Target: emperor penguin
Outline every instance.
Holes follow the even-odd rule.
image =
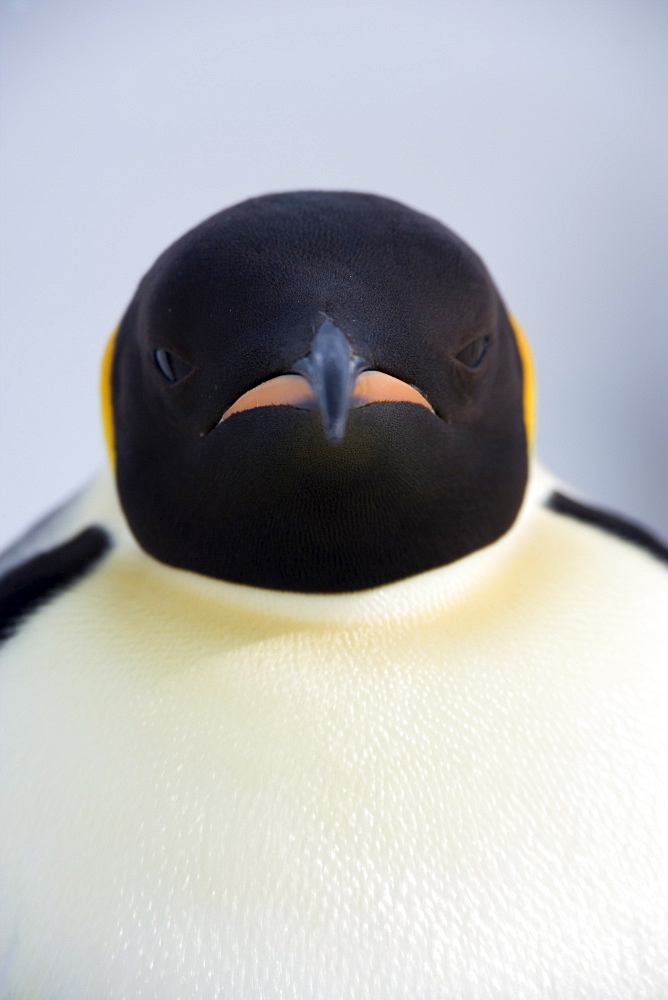
[[[4,555],[0,596],[0,997],[25,1000],[657,1000],[668,996],[668,550],[649,532],[571,495],[532,458],[533,382],[528,346],[478,255],[442,224],[389,199],[355,193],[301,192],[257,197],[212,216],[173,244],[144,276],[107,351],[102,379],[109,466],[86,491],[45,520]]]

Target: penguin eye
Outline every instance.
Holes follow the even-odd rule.
[[[485,335],[471,342],[467,345],[456,355],[456,359],[466,366],[471,369],[477,369],[481,364],[487,352],[489,344],[489,336]]]
[[[156,366],[162,376],[170,385],[180,381],[193,370],[191,366],[176,355],[164,349],[156,349],[153,354]]]

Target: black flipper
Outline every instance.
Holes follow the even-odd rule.
[[[30,613],[53,597],[66,589],[93,568],[112,545],[108,535],[102,528],[95,526],[86,529],[72,539],[46,552],[41,553],[9,571],[0,581],[0,643],[11,636]]]
[[[47,513],[37,522],[30,526],[28,530],[0,553],[0,580],[10,570],[27,561],[37,554],[53,548],[67,539],[71,533],[67,528],[70,514],[86,490],[81,490]]]
[[[546,502],[546,506],[557,513],[572,517],[585,523],[603,530],[623,540],[639,547],[668,565],[668,547],[652,533],[634,522],[607,511],[581,503],[565,495],[554,491]]]

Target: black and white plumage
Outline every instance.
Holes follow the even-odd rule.
[[[109,384],[115,467],[8,554],[0,587],[4,643],[0,648],[0,995],[11,997],[215,998],[544,1000],[657,999],[668,991],[667,735],[668,591],[665,548],[647,533],[564,495],[558,482],[528,457],[530,381],[526,353],[484,266],[463,243],[434,221],[372,196],[307,193],[256,199],[212,218],[167,251],[140,285],[114,343]]]

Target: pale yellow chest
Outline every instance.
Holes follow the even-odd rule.
[[[666,638],[660,610],[668,594],[659,569],[618,548],[545,513],[487,574],[450,581],[445,570],[362,601],[257,596],[243,588],[209,586],[123,551],[41,614],[6,647],[0,677],[0,965],[11,996],[124,997],[346,998],[657,997],[667,987]]]

